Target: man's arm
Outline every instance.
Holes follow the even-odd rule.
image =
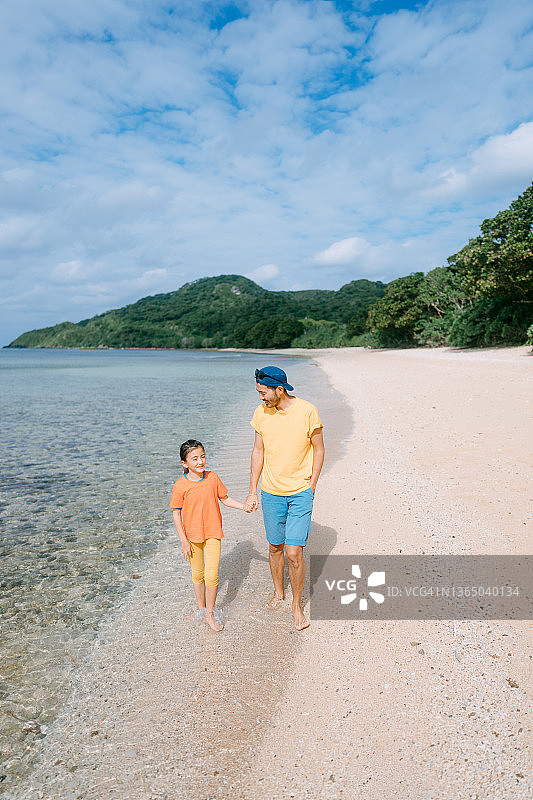
[[[245,511],[258,509],[257,487],[263,466],[264,454],[263,438],[256,430],[254,444],[251,456],[250,485],[249,493],[245,501],[244,506]]]
[[[315,492],[319,476],[323,465],[325,452],[322,429],[315,429],[310,438],[313,449],[313,464],[310,488]]]

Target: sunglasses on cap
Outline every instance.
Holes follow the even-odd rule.
[[[257,379],[261,379],[265,377],[267,377],[271,379],[272,380],[279,380],[279,378],[274,376],[270,375],[262,370],[256,368],[255,373],[255,378]]]

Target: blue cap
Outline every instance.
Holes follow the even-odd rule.
[[[255,380],[262,385],[273,387],[281,386],[288,391],[293,391],[293,386],[288,383],[286,373],[278,367],[274,366],[268,366],[259,370],[255,370]]]

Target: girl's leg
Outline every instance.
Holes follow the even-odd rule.
[[[204,548],[205,542],[199,543],[191,543],[193,553],[190,559],[192,574],[193,587],[197,601],[198,609],[204,610],[206,606],[206,596],[204,578]]]
[[[214,619],[213,613],[218,589],[218,569],[220,560],[221,546],[221,539],[209,538],[204,543],[205,577],[206,595],[206,621],[214,631],[218,631],[222,630],[224,626],[217,623]]]
[[[197,606],[199,610],[205,610],[206,606],[206,596],[205,585],[204,583],[198,584],[193,582],[193,586],[197,602]]]

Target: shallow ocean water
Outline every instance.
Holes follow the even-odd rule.
[[[108,351],[0,350],[1,443],[2,447],[0,519],[0,604],[1,626],[0,659],[0,775],[20,776],[30,768],[34,751],[67,699],[70,673],[80,667],[98,633],[99,626],[135,585],[136,577],[163,540],[174,534],[168,504],[171,486],[181,472],[177,455],[181,441],[191,437],[199,438],[207,449],[208,467],[220,472],[231,494],[242,500],[247,491],[249,451],[254,436],[248,422],[257,403],[253,369],[271,362],[272,357],[242,353],[182,351]],[[285,368],[299,395],[317,403],[326,422],[339,408],[321,372],[310,359],[276,355],[274,361]],[[189,600],[189,584],[177,588]]]

